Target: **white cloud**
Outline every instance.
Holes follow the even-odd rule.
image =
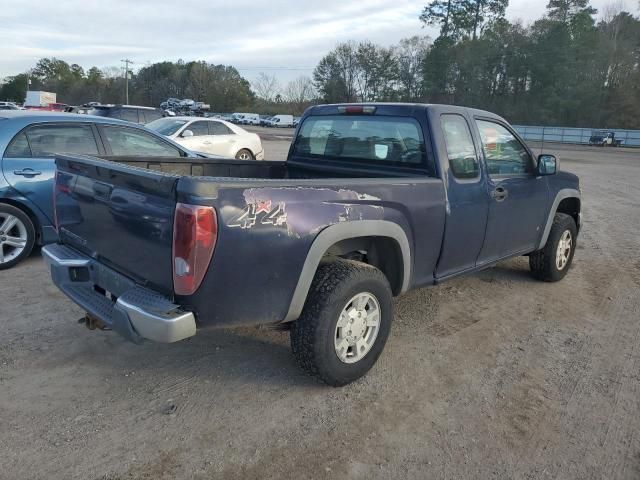
[[[386,45],[412,35],[436,34],[435,29],[423,29],[417,17],[427,1],[405,0],[334,0],[312,1],[278,0],[259,1],[251,0],[184,0],[180,2],[161,0],[114,0],[104,1],[70,0],[17,2],[13,0],[0,0],[3,21],[0,25],[0,77],[16,74],[32,67],[39,58],[54,56],[85,67],[118,65],[124,56],[133,59],[138,67],[147,63],[164,60],[204,60],[238,66],[246,77],[252,78],[262,70],[287,78],[310,73],[321,57],[339,41],[368,39]],[[547,0],[512,0],[508,13],[509,18],[521,18],[526,22],[538,17],[544,12]],[[593,4],[600,9],[609,0],[593,0]]]

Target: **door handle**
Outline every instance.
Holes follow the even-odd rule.
[[[496,200],[496,201],[500,202],[504,200],[508,197],[508,191],[503,187],[496,187],[492,192],[491,190],[490,196]]]
[[[30,168],[26,168],[22,170],[14,170],[13,174],[18,175],[19,175],[27,177],[32,176],[37,176],[42,174],[42,172],[34,170]]]

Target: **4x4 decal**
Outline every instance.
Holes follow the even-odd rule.
[[[265,225],[284,226],[287,222],[286,206],[284,202],[280,202],[274,205],[272,204],[271,200],[261,200],[254,203],[249,203],[242,212],[231,220],[228,225],[229,227],[247,229],[253,228],[256,224]]]

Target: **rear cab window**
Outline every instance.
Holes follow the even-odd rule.
[[[409,168],[423,169],[431,171],[428,167],[425,145],[421,126],[415,119],[408,117],[365,115],[312,115],[305,119],[296,138],[293,152],[294,156],[310,159],[321,159],[337,160],[353,163],[395,166]]]

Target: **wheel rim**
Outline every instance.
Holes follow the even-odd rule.
[[[248,152],[244,151],[242,152],[240,152],[238,156],[238,159],[243,160],[249,160],[251,159],[251,155]]]
[[[10,214],[0,212],[0,264],[6,263],[15,259],[25,250],[27,243],[27,228],[21,220],[15,216]]]
[[[379,302],[373,294],[367,292],[363,292],[356,295],[348,301],[341,312],[335,329],[334,342],[335,351],[339,359],[344,363],[355,363],[359,361],[369,353],[377,338],[380,327],[381,312]]]
[[[558,244],[556,255],[556,266],[558,270],[563,270],[568,263],[571,255],[572,247],[572,236],[570,231],[566,230],[562,235]]]

